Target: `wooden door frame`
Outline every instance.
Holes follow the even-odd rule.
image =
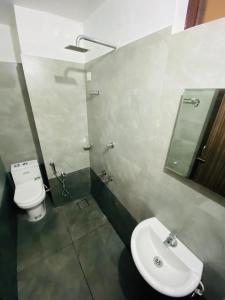
[[[202,17],[204,12],[207,0],[189,0],[186,17],[185,24],[185,28],[183,29],[187,29],[194,26],[201,24]]]

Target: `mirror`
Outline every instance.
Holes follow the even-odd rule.
[[[171,141],[167,157],[165,168],[170,170],[183,177],[188,178],[225,197],[225,89],[186,89],[182,95]]]

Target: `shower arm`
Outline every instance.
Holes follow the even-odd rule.
[[[98,44],[114,49],[116,49],[116,46],[113,45],[107,42],[106,42],[93,38],[90,37],[85,35],[79,35],[76,39],[76,46],[79,47],[80,47],[79,44],[81,40],[84,40],[92,42]]]

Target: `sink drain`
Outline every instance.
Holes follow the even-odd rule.
[[[158,267],[162,267],[163,266],[163,262],[160,257],[156,256],[153,258],[153,263]]]

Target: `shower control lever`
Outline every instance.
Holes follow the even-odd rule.
[[[106,149],[111,149],[115,147],[115,142],[110,142],[110,143],[106,145]]]
[[[104,170],[103,170],[97,174],[99,177],[102,177],[107,175],[106,171]]]
[[[113,177],[110,175],[109,175],[102,181],[106,184],[110,182],[113,181]]]

